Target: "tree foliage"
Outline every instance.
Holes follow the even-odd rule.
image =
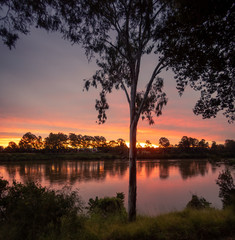
[[[53,232],[56,234],[60,233],[63,217],[71,218],[77,216],[77,213],[81,212],[82,208],[82,203],[76,192],[72,192],[66,193],[65,191],[57,192],[53,190],[50,190],[32,182],[25,184],[15,182],[10,186],[8,182],[5,180],[0,179],[0,219],[1,227],[0,225],[1,238],[10,240],[33,239],[40,239],[45,235]]]
[[[30,132],[26,132],[28,133],[24,134],[19,143],[19,148],[23,150],[27,150],[29,151],[33,149],[41,149],[43,144],[42,141],[42,140],[41,136],[38,137]]]
[[[162,136],[159,140],[159,144],[160,146],[165,148],[170,146],[170,142],[167,138],[163,137]]]
[[[200,98],[193,109],[195,114],[202,114],[203,118],[215,117],[219,111],[223,112],[230,122],[234,121],[235,117],[235,86],[234,82],[235,72],[235,41],[234,43],[235,35],[235,6],[234,1],[230,0],[223,1],[219,0],[193,1],[177,0],[171,2],[172,6],[167,21],[167,27],[161,31],[160,35],[163,39],[160,52],[168,58],[168,65],[174,70],[178,90],[181,95],[188,84],[195,90],[201,92]]]
[[[223,203],[223,207],[234,205],[235,207],[235,187],[231,173],[228,168],[220,173],[216,182],[219,186],[220,187],[219,196],[222,200]]]

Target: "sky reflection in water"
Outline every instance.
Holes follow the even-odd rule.
[[[220,171],[226,167],[223,165],[219,166],[213,165],[205,161],[193,161],[189,160],[177,161],[161,160],[163,161],[137,161],[137,211],[142,214],[153,215],[170,211],[183,209],[191,198],[192,193],[205,198],[216,208],[222,208],[221,200],[218,197],[219,189],[215,182],[218,177]],[[11,182],[14,179],[20,182],[33,181],[38,181],[41,185],[56,189],[60,189],[65,185],[70,186],[74,189],[78,189],[81,196],[85,203],[92,197],[98,196],[100,197],[116,195],[116,192],[124,192],[126,197],[125,202],[127,207],[128,185],[128,178],[129,174],[128,161],[61,161],[28,163],[30,162],[5,164],[0,165],[0,176]]]

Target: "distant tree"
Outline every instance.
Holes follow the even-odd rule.
[[[107,145],[110,147],[115,148],[113,147],[118,147],[119,145],[120,144],[116,141],[114,140],[110,140],[112,141],[109,141]]]
[[[93,148],[95,145],[95,138],[91,136],[85,135],[82,137],[82,143],[84,148]]]
[[[234,140],[230,140],[229,139],[225,140],[225,145],[224,145],[227,150],[233,152],[235,152],[235,141]]]
[[[190,148],[190,143],[191,145],[189,137],[185,136],[183,136],[180,141],[179,143],[179,147],[182,148]]]
[[[190,144],[190,147],[194,147],[192,148],[197,147],[198,147],[199,141],[199,140],[195,138],[191,138],[190,136],[189,140]]]
[[[199,146],[199,140],[195,138],[184,136],[180,139],[182,140],[180,141],[178,146],[181,148],[189,149],[190,147],[194,148]]]
[[[0,146],[0,152],[3,152],[4,151],[4,147],[2,146]]]
[[[12,142],[9,142],[7,147],[5,149],[6,152],[14,152],[18,150],[19,148],[17,144],[15,142],[11,141]]]
[[[117,138],[118,145],[121,147],[126,147],[126,143],[124,139],[120,138],[118,140]]]
[[[217,149],[217,145],[215,141],[212,141],[211,150],[216,150]]]
[[[205,141],[205,139],[201,139],[198,144],[198,147],[203,148],[208,148],[209,146],[208,142]]]
[[[166,148],[170,146],[170,142],[167,138],[163,137],[162,136],[159,140],[159,144],[161,148],[162,147]]]
[[[151,140],[146,140],[145,145],[146,148],[150,148],[152,145],[150,141]]]
[[[107,145],[106,140],[106,138],[102,136],[94,136],[94,147],[105,147]]]
[[[40,136],[38,137],[30,132],[26,132],[28,133],[24,134],[19,143],[19,147],[20,149],[29,151],[35,149],[40,149],[42,146],[42,140]]]
[[[82,135],[77,135],[74,133],[70,133],[68,138],[69,142],[69,145],[74,148],[78,148],[81,147],[82,143]]]
[[[67,148],[68,144],[68,136],[66,134],[60,133],[54,134],[56,133],[50,133],[48,137],[45,138],[45,140],[44,145],[46,149],[55,150],[63,150]]]

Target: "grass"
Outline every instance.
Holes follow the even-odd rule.
[[[85,226],[88,232],[89,232],[98,239],[106,240],[110,239],[115,240],[146,240],[150,239],[152,240],[156,239],[163,240],[183,240],[224,239],[231,237],[235,238],[235,231],[232,226],[235,226],[235,215],[232,209],[220,210],[212,209],[198,210],[188,209],[183,211],[166,214],[154,217],[138,216],[136,221],[131,223],[125,222],[118,222],[106,221],[101,222],[96,219],[90,219],[86,222]]]

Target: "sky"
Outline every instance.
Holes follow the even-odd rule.
[[[38,136],[47,137],[50,132],[56,133],[61,132],[68,134],[72,133],[95,136],[103,136],[108,140],[116,140],[120,137],[129,142],[129,108],[123,91],[114,91],[107,97],[110,108],[107,112],[108,119],[104,125],[97,125],[97,113],[95,109],[95,99],[99,97],[99,89],[92,89],[83,92],[84,79],[89,79],[98,68],[93,58],[89,63],[83,49],[78,45],[72,45],[67,41],[63,40],[59,34],[48,33],[43,30],[33,29],[29,35],[20,37],[14,49],[10,50],[0,41],[0,146],[7,146],[9,141],[18,142],[26,132],[30,132]],[[167,137],[171,144],[177,144],[183,135],[200,139],[206,139],[210,144],[212,140],[222,144],[227,139],[235,139],[235,131],[234,124],[229,124],[226,118],[220,113],[214,119],[202,119],[202,116],[195,116],[192,110],[200,94],[187,87],[181,98],[176,89],[176,83],[173,73],[169,70],[162,72],[159,76],[164,78],[164,90],[168,97],[168,103],[163,110],[163,115],[155,118],[155,124],[150,126],[146,121],[139,120],[137,136],[139,142],[149,141],[157,145],[160,137]],[[156,55],[143,58],[140,75],[140,90],[144,89],[157,61]]]

